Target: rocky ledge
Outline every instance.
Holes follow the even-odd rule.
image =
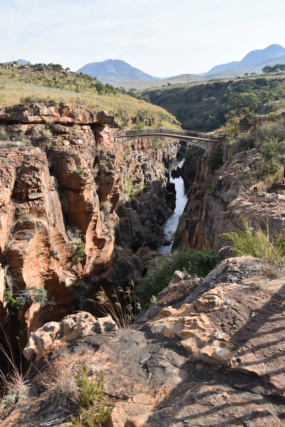
[[[153,256],[153,252],[163,235],[162,224],[172,212],[170,205],[171,194],[168,189],[165,162],[175,158],[179,143],[163,140],[164,150],[158,150],[158,144],[142,138],[124,143],[116,142],[113,137],[114,118],[103,112],[96,112],[63,103],[56,105],[39,104],[11,106],[0,110],[0,319],[7,334],[15,345],[14,339],[17,335],[24,346],[31,333],[48,321],[59,321],[66,315],[84,307],[84,300],[94,296],[101,285],[107,289],[117,285],[123,286],[140,277],[144,267],[145,257]],[[15,309],[15,298],[26,296],[25,304],[20,311]],[[47,294],[47,303],[44,307],[34,296]],[[10,299],[4,298],[5,290],[11,292]]]
[[[79,313],[73,317],[68,317],[59,324],[53,325],[48,324],[34,334],[25,351],[26,356],[35,360],[27,375],[29,382],[36,384],[44,372],[49,372],[50,366],[71,376],[86,362],[90,378],[97,378],[99,373],[104,372],[104,393],[111,407],[111,415],[106,425],[115,427],[200,426],[285,426],[285,381],[284,372],[285,356],[284,333],[285,321],[284,310],[285,292],[284,271],[251,257],[226,259],[204,279],[196,279],[177,271],[168,287],[159,295],[157,301],[131,329],[116,329],[110,318],[98,320],[86,313]],[[20,402],[7,419],[2,423],[3,427],[13,426],[26,427],[49,425],[53,415],[50,410],[51,404],[48,394],[39,394],[34,388],[30,398]],[[58,421],[57,425],[70,426],[67,421]],[[65,324],[67,334],[63,333]]]

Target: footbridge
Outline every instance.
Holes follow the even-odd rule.
[[[190,144],[201,148],[207,151],[211,148],[213,144],[217,144],[222,138],[215,138],[207,135],[206,133],[194,131],[177,129],[161,128],[159,127],[155,128],[151,128],[147,127],[149,128],[126,130],[124,131],[116,131],[112,134],[116,141],[118,139],[122,140],[122,143],[125,142],[142,137],[161,137],[177,139],[184,141]]]

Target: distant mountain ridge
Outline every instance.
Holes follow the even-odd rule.
[[[278,57],[280,60],[284,60],[285,48],[280,45],[276,44],[272,44],[264,49],[256,50],[250,52],[240,61],[236,61],[224,64],[218,65],[210,69],[204,76],[208,76],[210,74],[215,74],[222,73],[227,71],[241,69],[239,68],[245,69],[249,67],[256,67],[264,64],[264,67],[267,63],[278,62]]]
[[[30,62],[23,59],[19,59],[15,61],[9,61],[10,64],[14,64],[12,63],[16,62],[20,65],[25,65],[30,64],[28,63]]]
[[[76,72],[80,73],[81,72],[89,75],[92,77],[97,77],[101,82],[106,83],[112,83],[125,80],[134,80],[155,81],[161,79],[148,74],[132,66],[124,61],[116,59],[116,60],[109,59],[101,62],[96,62],[87,64],[81,68]]]
[[[263,49],[254,50],[246,54],[241,61],[235,61],[228,63],[217,65],[210,69],[208,72],[199,74],[183,74],[166,78],[155,77],[144,72],[122,60],[115,60],[109,59],[104,61],[89,63],[81,68],[76,72],[81,72],[96,78],[104,83],[110,83],[116,86],[122,86],[128,89],[133,88],[140,90],[149,87],[157,87],[165,85],[189,83],[191,82],[219,78],[241,76],[247,73],[262,73],[262,68],[267,65],[273,66],[278,63],[285,64],[285,48],[278,44],[273,44]]]

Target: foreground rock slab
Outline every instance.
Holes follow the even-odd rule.
[[[41,373],[49,372],[50,367],[72,377],[85,362],[88,366],[90,377],[95,379],[104,371],[104,392],[112,408],[110,418],[105,425],[114,427],[201,426],[219,427],[224,426],[285,426],[284,335],[285,322],[284,299],[284,272],[251,257],[226,259],[204,279],[193,279],[177,272],[167,288],[158,297],[157,304],[151,307],[132,328],[106,332],[91,327],[87,335],[77,333],[73,339],[55,339],[53,348],[48,349],[44,358],[38,358],[28,374],[29,380],[36,385],[40,380]],[[51,404],[48,395],[41,394],[31,400],[21,401],[8,418],[1,424],[6,427],[16,425],[21,427],[49,425],[51,418]],[[88,325],[97,321],[88,314],[78,314],[76,318],[78,323],[81,316],[85,316]],[[68,420],[59,421],[57,425],[69,426]],[[70,323],[67,317],[63,322]]]

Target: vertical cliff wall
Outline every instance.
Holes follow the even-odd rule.
[[[0,110],[0,286],[0,317],[4,326],[13,319],[24,342],[31,332],[48,320],[57,320],[81,306],[85,298],[98,290],[101,285],[110,288],[114,285],[125,285],[132,279],[138,278],[143,270],[142,258],[148,247],[155,249],[163,235],[161,225],[171,213],[167,203],[169,196],[164,158],[175,158],[179,142],[163,141],[163,150],[157,148],[158,144],[146,139],[137,140],[123,144],[115,142],[112,137],[113,118],[102,112],[94,112],[62,103],[58,105],[33,104],[11,107]],[[44,307],[40,297],[47,293],[47,302]],[[19,299],[24,307],[19,308]]]

